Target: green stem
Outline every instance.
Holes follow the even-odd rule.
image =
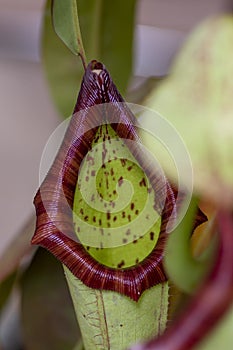
[[[77,40],[79,51],[78,53],[82,61],[82,62],[84,69],[86,69],[87,63],[87,61],[85,51],[83,44],[82,37],[81,33],[79,20],[78,13],[77,4],[76,0],[72,0],[73,13],[74,15],[73,17],[74,25],[76,29],[77,36]]]

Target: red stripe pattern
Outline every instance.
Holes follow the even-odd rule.
[[[47,249],[65,265],[69,268],[72,273],[86,285],[92,288],[110,290],[124,294],[137,301],[145,290],[157,284],[167,280],[162,264],[167,236],[166,228],[169,220],[176,218],[178,205],[176,201],[177,193],[166,180],[165,186],[160,186],[160,180],[152,163],[148,161],[140,144],[137,129],[138,128],[136,119],[127,106],[123,104],[123,99],[116,88],[104,66],[100,62],[93,61],[87,66],[74,112],[62,144],[53,164],[35,197],[34,202],[37,217],[36,230],[31,244],[39,245]],[[91,257],[81,244],[75,240],[75,236],[72,215],[72,209],[79,168],[83,159],[90,149],[99,125],[108,122],[120,138],[124,139],[131,152],[147,175],[154,190],[157,198],[166,198],[164,207],[161,213],[162,219],[160,235],[155,248],[147,258],[133,267],[122,269],[114,269],[101,264]],[[112,113],[103,115],[103,106],[107,103],[111,103]],[[205,216],[199,211],[196,222],[197,225],[206,220]],[[155,208],[161,211],[161,206],[160,202],[155,202]],[[101,106],[93,110],[91,106]],[[132,140],[137,142],[126,142]]]

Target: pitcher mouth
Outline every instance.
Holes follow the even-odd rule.
[[[82,133],[86,126],[91,124],[90,118],[97,118],[93,113],[89,113],[90,107],[97,105],[112,103],[118,119],[108,121],[120,139],[136,141],[136,145],[129,149],[140,164],[145,164],[143,156],[137,146],[140,142],[137,131],[137,121],[131,111],[120,104],[123,100],[103,64],[93,60],[87,67],[82,83],[76,106],[62,144],[53,164],[37,193],[34,200],[37,217],[36,230],[31,242],[47,249],[65,265],[78,278],[88,287],[115,291],[125,295],[137,301],[145,290],[167,280],[162,263],[168,233],[167,226],[172,217],[177,215],[182,201],[177,202],[177,192],[166,179],[165,186],[165,198],[164,205],[161,215],[161,225],[158,240],[152,252],[141,262],[128,268],[112,268],[98,262],[87,252],[83,245],[71,238],[74,234],[72,211],[79,169],[82,160],[90,148],[98,127],[88,128],[88,132]],[[154,168],[148,166],[145,170],[153,188],[156,192],[155,182],[156,176]],[[206,221],[205,215],[199,210],[194,226]],[[77,129],[80,133],[77,138]]]

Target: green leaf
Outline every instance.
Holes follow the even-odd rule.
[[[132,55],[133,43],[134,23],[136,0],[110,2],[106,0],[79,0],[77,3],[79,19],[85,51],[88,60],[97,59],[103,62],[110,71],[121,93],[125,93],[131,73],[132,67]],[[83,68],[80,60],[63,44],[54,31],[51,19],[51,0],[48,0],[46,6],[44,16],[42,38],[42,59],[51,90],[52,96],[61,116],[68,117],[72,112],[75,104],[83,73]]]
[[[207,20],[195,29],[179,54],[171,70],[171,74],[160,86],[157,90],[152,92],[147,100],[147,106],[157,111],[174,125],[182,137],[190,153],[194,171],[194,186],[197,194],[201,194],[215,203],[232,207],[233,195],[233,164],[232,160],[233,138],[233,101],[232,97],[233,85],[233,62],[232,58],[233,44],[233,15],[221,15]],[[166,170],[171,178],[175,176],[173,168],[168,166]]]
[[[216,245],[214,240],[207,252],[205,252],[204,259],[195,259],[191,252],[190,239],[193,228],[193,224],[197,210],[197,206],[194,199],[192,201],[188,211],[181,223],[178,226],[169,236],[166,248],[166,253],[164,259],[164,266],[169,277],[172,281],[179,289],[188,293],[194,293],[196,288],[209,270],[212,262]]]
[[[63,118],[69,117],[72,114],[74,106],[76,102],[78,92],[83,73],[83,69],[81,61],[74,55],[71,52],[63,43],[56,34],[52,25],[51,12],[51,0],[48,0],[45,9],[44,14],[42,36],[42,61],[44,65],[46,75],[50,86],[52,97],[57,108]]]
[[[137,303],[129,298],[118,293],[88,288],[79,280],[65,267],[65,272],[76,311],[83,338],[85,349],[92,350],[112,349],[115,350],[124,350],[131,345],[143,340],[147,340],[153,336],[161,334],[165,329],[167,319],[168,297],[168,283],[159,284],[145,291]]]
[[[69,293],[66,283],[62,267],[58,261],[50,254],[43,249],[39,248],[30,266],[22,278],[22,306],[21,310],[22,326],[24,344],[27,349],[40,350],[49,350],[53,349],[60,350],[72,350],[80,337],[80,334]]]
[[[53,0],[52,5],[52,13],[54,28],[57,34],[67,46],[74,54],[78,54],[82,55],[85,60],[85,53],[84,53],[82,41],[79,24],[77,6],[77,0],[70,0],[66,1],[62,0]]]

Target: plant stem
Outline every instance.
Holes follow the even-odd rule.
[[[87,63],[87,61],[85,51],[83,44],[82,37],[81,33],[79,20],[78,15],[77,3],[76,0],[73,0],[72,3],[73,9],[73,13],[75,13],[74,20],[74,24],[76,28],[77,37],[77,41],[79,49],[79,53],[78,53],[81,59],[84,69],[86,69]]]

